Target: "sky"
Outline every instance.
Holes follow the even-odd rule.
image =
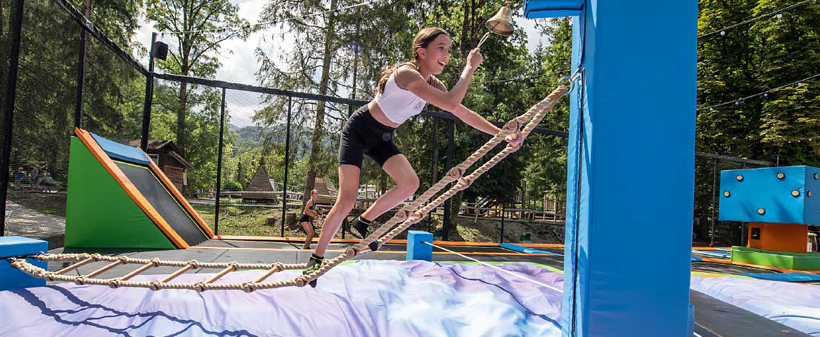
[[[260,46],[267,50],[271,50],[274,46],[283,52],[291,49],[296,41],[286,38],[285,40],[279,39],[278,26],[254,33],[247,40],[235,39],[227,40],[221,43],[219,59],[222,66],[217,70],[216,78],[223,81],[254,85],[259,85],[255,73],[259,67],[254,51]],[[236,100],[227,99],[230,103],[231,123],[240,127],[253,125],[252,118],[253,114],[260,106],[260,98],[249,93]],[[269,1],[265,0],[231,0],[239,6],[239,16],[251,23],[259,22],[263,7]],[[527,49],[534,51],[539,42],[546,43],[545,39],[535,30],[535,20],[515,18],[517,26],[522,28],[528,35]],[[151,39],[151,33],[155,31],[154,27],[142,17],[139,22],[141,27],[135,37],[136,41],[141,41],[148,49]],[[170,49],[174,49],[174,42],[171,38],[160,35],[158,39],[168,43]],[[139,62],[147,66],[148,61],[147,56]]]

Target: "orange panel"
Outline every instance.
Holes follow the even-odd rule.
[[[154,173],[181,204],[185,209],[188,212],[207,234],[209,239],[214,238],[214,233],[205,222],[198,214],[182,195],[176,187],[164,173],[153,161],[149,161],[150,168]]]
[[[170,226],[147,201],[137,189],[108,156],[97,143],[93,138],[89,132],[75,127],[75,133],[78,137],[124,190],[157,226],[172,242],[178,248],[188,248],[188,245]]]
[[[799,224],[764,223],[756,222],[749,222],[748,247],[774,251],[801,253],[807,252],[808,226]],[[759,239],[753,239],[753,233],[759,230]]]

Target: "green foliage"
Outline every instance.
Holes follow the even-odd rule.
[[[223,186],[222,189],[228,191],[241,191],[243,186],[239,183],[235,181],[226,181],[228,182],[223,182]]]
[[[820,44],[820,4],[809,2],[768,18],[700,38],[698,48],[698,106],[705,107],[749,96],[785,85],[820,72],[820,65],[817,61]],[[808,81],[799,85],[793,85],[742,101],[699,111],[697,119],[696,148],[700,151],[768,161],[782,165],[819,165],[818,138],[820,112],[820,87],[816,82]],[[790,0],[738,0],[732,1],[700,0],[699,34],[703,35],[733,24],[798,3]],[[715,162],[698,158],[696,162],[695,219],[704,227],[711,222]],[[717,170],[745,167],[739,164],[717,163]],[[701,228],[698,235],[707,235],[706,228]]]
[[[73,132],[76,97],[80,28],[71,17],[50,1],[25,1],[16,95],[11,165],[22,167],[37,164],[45,166],[55,180],[65,182],[67,178],[69,139]],[[129,140],[129,136],[138,135],[144,80],[136,70],[132,69],[90,36],[86,48],[85,94],[81,106],[85,113],[84,127],[92,132],[122,141]],[[90,17],[104,33],[128,52],[139,53],[139,49],[131,46],[129,42],[136,29],[137,15],[141,7],[141,2],[96,1],[91,3]],[[10,42],[7,27],[3,26],[0,32],[2,59],[0,70],[1,89],[4,94]],[[2,1],[2,25],[7,25],[11,1]],[[73,1],[81,9],[84,1]]]

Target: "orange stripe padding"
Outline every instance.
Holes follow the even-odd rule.
[[[292,242],[297,242],[301,243],[305,241],[305,238],[295,237],[281,237],[259,236],[237,236],[219,235],[214,237],[215,239],[224,240],[251,241],[269,241]],[[482,242],[461,242],[434,240],[433,243],[437,245],[460,246],[498,246],[498,243]],[[565,246],[561,244],[532,244],[516,243],[516,245],[531,248],[562,248]],[[361,239],[332,239],[331,243],[358,243]],[[406,244],[407,240],[394,239],[387,242],[389,244]],[[316,237],[314,241],[319,240]]]
[[[186,210],[194,219],[201,228],[205,230],[209,239],[213,238],[215,234],[176,188],[174,184],[170,180],[163,172],[153,161],[149,161],[149,165],[151,170],[162,182]]]
[[[695,250],[705,251],[709,251],[726,250],[731,249],[731,247],[714,247],[702,246],[704,247],[698,246],[693,246],[692,248]]]
[[[75,127],[75,133],[78,137],[111,175],[129,196],[145,213],[154,223],[172,242],[178,248],[188,248],[188,244],[182,239],[158,213],[130,181],[107,155],[88,132]]]

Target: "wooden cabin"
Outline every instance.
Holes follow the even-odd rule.
[[[180,155],[177,147],[172,140],[149,140],[146,152],[151,159],[163,172],[171,181],[180,192],[185,191],[184,188],[187,184],[185,170],[195,168],[185,158]],[[130,140],[127,145],[136,147],[140,147],[140,140]]]

